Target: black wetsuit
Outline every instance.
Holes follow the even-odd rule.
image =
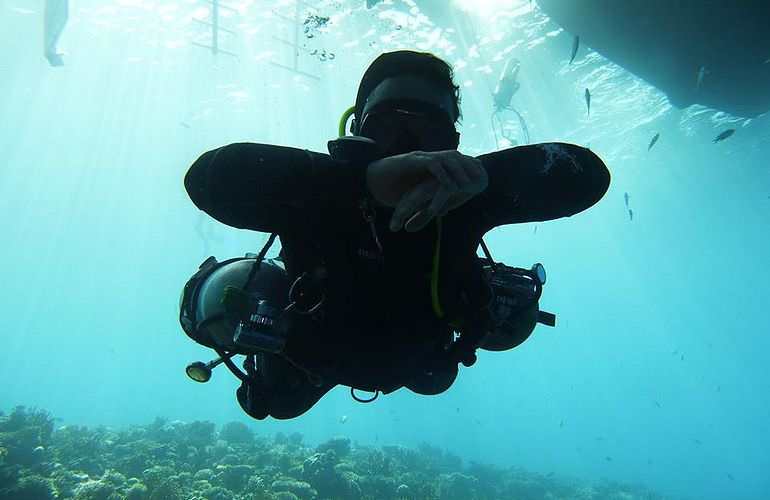
[[[236,143],[203,154],[191,167],[184,182],[193,203],[217,220],[233,227],[280,234],[285,265],[291,280],[319,265],[325,269],[326,306],[323,324],[308,322],[288,337],[287,353],[294,361],[318,367],[334,365],[338,383],[369,389],[403,386],[425,362],[429,351],[453,331],[433,314],[430,285],[438,228],[434,221],[416,233],[391,232],[388,226],[393,209],[376,207],[374,224],[382,248],[381,252],[359,205],[366,195],[363,181],[364,165],[333,159],[327,154],[266,144]],[[461,292],[471,295],[481,290],[481,265],[475,254],[483,234],[499,225],[548,220],[578,214],[601,199],[609,187],[610,175],[602,160],[588,149],[569,144],[551,143],[513,148],[479,156],[490,180],[486,190],[442,218],[438,282],[440,303],[447,319],[463,321]]]

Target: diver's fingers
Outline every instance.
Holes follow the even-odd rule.
[[[454,193],[442,187],[436,193],[427,209],[428,215],[433,216],[440,212],[444,207],[447,201],[452,197]]]
[[[444,216],[451,211],[465,203],[470,198],[463,196],[455,195],[448,199],[439,210],[434,213],[431,212],[430,209],[422,208],[411,218],[405,223],[405,229],[409,232],[415,232],[420,230],[433,220],[434,217],[439,216]]]
[[[471,172],[473,189],[475,195],[484,191],[488,188],[489,181],[489,177],[487,171],[480,160],[474,159],[474,167]]]
[[[405,225],[406,232],[416,232],[420,230],[433,220],[434,217],[427,214],[421,210],[418,212],[407,221]]]
[[[447,188],[452,189],[457,189],[457,183],[452,179],[443,162],[432,159],[427,164],[427,170],[431,173],[438,179],[441,184]]]
[[[456,182],[456,184],[459,190],[465,189],[471,182],[468,174],[466,171],[467,167],[467,163],[462,157],[459,159],[452,156],[447,156],[443,162],[447,169],[452,175]]]
[[[472,179],[476,179],[485,175],[487,171],[484,169],[482,161],[476,158],[467,156],[463,159],[466,160],[466,170]]]
[[[438,181],[433,179],[421,183],[407,191],[400,199],[391,219],[390,226],[391,231],[397,231],[401,229],[406,219],[418,211],[421,205],[432,197],[438,187]]]

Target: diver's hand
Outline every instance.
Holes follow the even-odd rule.
[[[396,208],[391,220],[390,227],[392,231],[400,231],[406,220],[406,231],[415,232],[423,228],[437,215],[444,215],[449,211],[458,207],[479,193],[485,190],[488,184],[488,176],[480,161],[455,150],[428,152],[417,151],[385,158],[374,162],[367,168],[366,180],[367,188],[374,198],[383,205]]]

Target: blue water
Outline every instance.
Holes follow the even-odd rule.
[[[671,107],[662,93],[584,47],[568,66],[571,38],[525,0],[499,10],[457,11],[463,32],[442,30],[416,8],[394,0],[367,11],[363,1],[313,2],[317,14],[331,17],[326,25],[295,33],[293,1],[232,2],[237,11],[222,11],[220,47],[236,55],[201,48],[211,42],[211,31],[197,20],[211,19],[204,1],[74,0],[60,46],[66,51],[64,67],[51,68],[43,57],[41,1],[5,0],[0,5],[0,256],[2,263],[0,362],[0,410],[23,404],[46,409],[66,423],[117,426],[148,422],[160,414],[174,420],[248,421],[259,434],[302,431],[311,443],[341,434],[363,443],[416,445],[425,440],[464,457],[542,472],[638,483],[681,499],[760,499],[770,497],[770,380],[768,376],[770,271],[770,118],[742,119],[697,106],[682,111]],[[193,383],[183,374],[186,363],[213,355],[184,336],[177,320],[181,287],[208,254],[222,259],[259,250],[268,236],[224,226],[196,210],[181,185],[186,169],[204,151],[242,140],[322,150],[335,134],[340,113],[352,104],[360,75],[379,52],[400,48],[432,51],[455,66],[463,97],[460,151],[472,156],[512,145],[495,140],[490,121],[492,89],[507,57],[521,59],[521,88],[511,101],[527,123],[531,142],[561,141],[587,145],[604,159],[614,176],[609,192],[598,205],[572,218],[495,229],[485,237],[495,259],[524,267],[542,261],[550,274],[540,307],[558,314],[557,329],[539,326],[526,344],[504,353],[481,352],[476,366],[463,369],[451,390],[431,398],[400,390],[367,406],[353,402],[344,386],[330,392],[308,413],[292,421],[250,421],[235,401],[236,380],[220,369],[206,386]],[[518,119],[504,116],[509,137],[523,143]],[[716,145],[711,140],[725,128],[738,129],[734,136]],[[591,115],[586,115],[583,88],[592,90]],[[656,132],[661,138],[649,152],[646,145]]]

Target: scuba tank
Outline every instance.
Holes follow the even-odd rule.
[[[513,348],[525,341],[532,333],[537,323],[555,327],[555,315],[541,310],[538,304],[546,278],[545,270],[541,263],[536,263],[529,269],[518,268],[499,263],[484,265],[484,270],[489,279],[493,297],[489,307],[492,318],[492,326],[479,343],[478,348],[491,351],[501,351]]]
[[[288,325],[286,312],[293,310],[305,315],[312,315],[320,309],[325,299],[323,293],[305,273],[290,286],[283,264],[277,259],[260,260],[254,253],[242,257],[219,262],[212,256],[202,263],[198,272],[185,284],[180,305],[180,324],[191,339],[209,348],[246,355],[267,352],[278,354],[283,353]]]

